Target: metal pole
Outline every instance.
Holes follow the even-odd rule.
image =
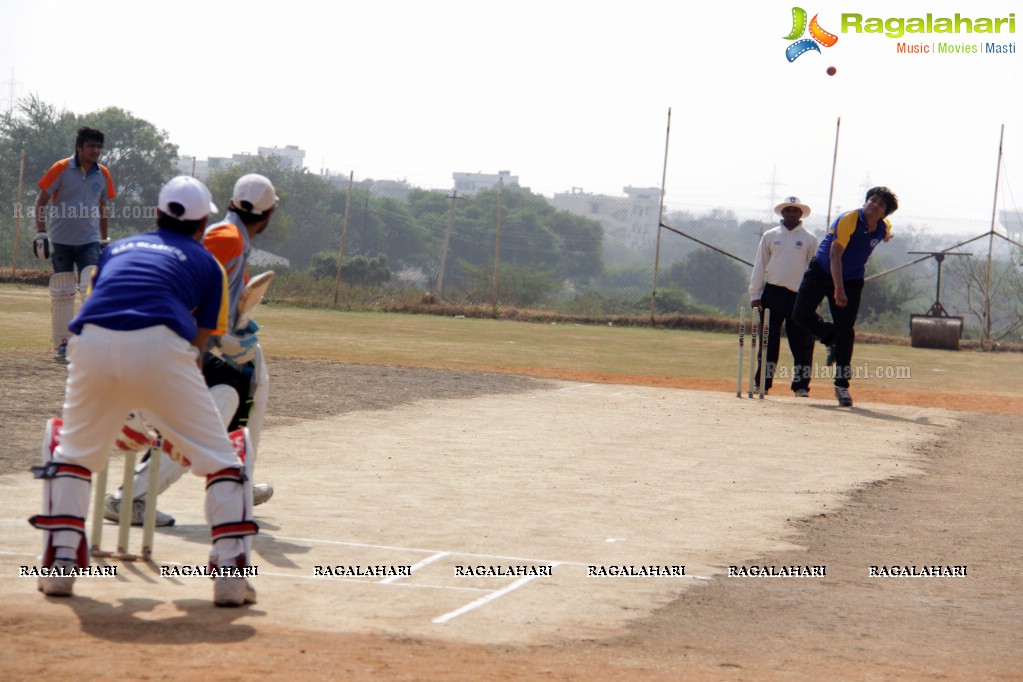
[[[989,247],[986,268],[986,277],[984,307],[985,322],[983,336],[983,342],[990,342],[992,325],[991,314],[991,298],[990,294],[992,259],[993,255],[993,238],[995,234],[998,191],[1002,159],[1004,135],[1004,122],[1001,127],[995,183],[991,224],[989,235]]]
[[[22,204],[23,198],[24,172],[26,153],[24,146],[20,154],[18,192],[15,231],[12,258],[12,276],[17,276],[17,257],[20,240]]]
[[[669,106],[667,117],[667,124],[665,140],[665,148],[662,172],[662,179],[660,203],[655,255],[655,264],[652,285],[651,308],[651,325],[654,324],[656,313],[656,305],[657,283],[659,264],[661,236],[663,223],[664,203],[666,176],[668,152],[670,136],[671,109]]]
[[[828,210],[826,219],[825,230],[829,230],[831,223],[831,216],[835,178],[837,163],[837,157],[839,141],[840,121],[840,117],[837,117],[835,140],[833,155],[833,162],[829,195]]]
[[[457,190],[453,190],[451,195],[447,197],[451,202],[448,225],[445,234],[440,262],[438,275],[437,290],[438,297],[443,298],[445,272],[446,268],[446,263],[453,226],[455,203],[457,199]]]
[[[496,233],[495,254],[493,280],[492,303],[495,313],[498,305],[498,290],[500,263],[500,247],[501,237],[503,190],[503,177],[499,177],[498,207]]]
[[[352,187],[353,183],[354,171],[350,171],[350,176],[346,199],[346,205],[343,220],[341,239],[337,267],[334,296],[334,306],[339,306],[339,301],[340,287],[346,238],[347,226],[350,213]]]

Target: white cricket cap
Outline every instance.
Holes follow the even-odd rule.
[[[207,217],[218,210],[214,203],[207,187],[200,181],[193,177],[187,176],[177,176],[164,185],[159,194],[158,205],[159,210],[165,214],[178,220],[200,220]]]
[[[278,201],[273,184],[265,176],[258,174],[247,174],[238,179],[233,190],[232,201],[234,208],[255,215],[261,215],[275,207]]]

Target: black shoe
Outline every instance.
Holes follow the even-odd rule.
[[[834,386],[834,391],[840,407],[853,407],[853,402],[851,396],[847,387]]]

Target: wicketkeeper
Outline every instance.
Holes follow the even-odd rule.
[[[92,472],[103,470],[129,412],[138,409],[188,457],[193,473],[206,477],[206,518],[211,528],[210,566],[217,568],[250,566],[250,536],[259,531],[251,511],[251,492],[246,491],[245,461],[251,448],[243,440],[237,453],[220,419],[198,365],[211,336],[227,331],[228,312],[227,279],[221,265],[199,242],[211,212],[216,210],[206,187],[196,179],[182,175],[165,184],[159,195],[157,230],[114,242],[100,257],[89,298],[71,323],[67,354],[69,362],[61,434],[53,449],[44,448],[44,465],[33,470],[44,482],[43,511],[29,522],[45,532],[42,565],[57,570],[39,580],[39,589],[49,596],[71,596],[75,578],[65,575],[71,567],[89,565],[85,527]],[[242,575],[224,575],[214,579],[214,600],[217,605],[239,605],[255,602],[255,590]]]

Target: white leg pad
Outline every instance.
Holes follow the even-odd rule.
[[[218,384],[209,388],[209,392],[216,405],[225,429],[229,426],[233,417],[239,406],[240,402],[238,393],[233,387],[223,384]]]
[[[55,456],[55,450],[60,441],[61,419],[50,419],[47,423],[41,450],[42,456],[42,466],[32,468],[33,474],[43,480],[43,513],[28,519],[33,526],[45,531],[42,561],[46,567],[52,563],[58,548],[63,548],[73,554],[78,565],[83,567],[89,565],[85,529],[85,520],[88,513],[92,471],[84,467],[59,461]]]
[[[212,545],[210,555],[210,563],[215,566],[237,565],[238,558],[242,557],[245,566],[250,565],[251,536],[258,532],[258,525],[253,521],[252,508],[252,484],[245,472],[247,464],[241,469],[225,469],[206,476],[206,517],[211,529]],[[252,450],[246,428],[230,433],[231,440],[241,461],[246,463],[246,454]]]
[[[68,326],[74,315],[75,295],[78,288],[75,272],[63,272],[51,275],[49,282],[49,289],[51,301],[52,342],[55,351],[70,337]]]
[[[92,278],[96,268],[96,265],[87,265],[82,269],[80,273],[78,289],[82,304],[86,301],[88,297]]]
[[[255,463],[255,455],[259,449],[261,432],[266,413],[269,393],[269,376],[261,346],[257,348],[257,353],[255,361],[255,370],[253,380],[253,402],[246,427],[248,428],[253,449],[253,468]]]

